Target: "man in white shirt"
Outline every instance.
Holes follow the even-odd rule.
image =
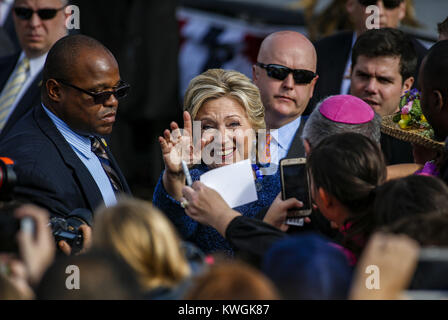
[[[260,48],[257,60],[257,64],[253,66],[253,80],[260,90],[260,94],[265,108],[265,118],[267,129],[272,131],[270,147],[271,163],[278,164],[281,159],[287,157],[304,157],[305,153],[300,135],[304,122],[301,116],[313,94],[314,87],[318,78],[316,71],[317,56],[313,44],[302,34],[292,31],[280,31],[272,34],[265,38]]]
[[[41,73],[48,52],[56,41],[68,34],[65,23],[67,18],[65,11],[67,0],[15,0],[12,8],[15,27],[22,50],[20,54],[2,58],[0,62],[0,130],[2,136],[33,106],[40,103],[40,87],[42,79]]]

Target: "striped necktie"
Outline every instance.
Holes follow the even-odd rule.
[[[267,164],[271,162],[271,152],[270,148],[272,137],[270,133],[270,130],[267,130],[266,135],[265,152],[260,162],[263,163]]]
[[[91,149],[94,154],[98,157],[102,166],[110,181],[115,193],[123,192],[123,187],[119,178],[115,170],[111,167],[109,159],[105,149],[102,143],[96,138],[92,137],[91,140]]]
[[[12,105],[13,105],[27,78],[28,72],[30,68],[29,59],[25,57],[19,64],[11,76],[10,80],[2,92],[0,96],[0,130],[3,128],[10,113]]]

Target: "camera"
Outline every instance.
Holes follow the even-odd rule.
[[[50,219],[50,227],[51,225],[53,235],[57,243],[62,240],[66,241],[71,248],[72,249],[72,253],[76,253],[82,250],[83,241],[83,237],[79,227],[82,223],[78,220],[74,218],[70,218],[66,219],[58,217],[54,217]]]

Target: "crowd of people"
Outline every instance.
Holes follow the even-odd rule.
[[[67,0],[15,0],[10,4],[21,52],[0,59],[0,154],[2,162],[0,236],[0,299],[146,299],[150,300],[255,299],[400,299],[412,296],[412,290],[447,290],[443,260],[433,262],[431,272],[420,272],[425,250],[443,250],[448,244],[448,151],[440,149],[448,137],[448,18],[438,26],[440,40],[428,49],[396,27],[405,16],[406,0],[376,1],[347,0],[347,13],[354,16],[352,32],[341,32],[313,43],[302,33],[286,30],[270,34],[262,41],[251,79],[235,70],[210,69],[192,79],[184,95],[183,112],[155,139],[159,144],[164,166],[149,202],[133,196],[124,174],[111,152],[111,138],[120,102],[132,94],[132,84],[122,78],[118,58],[99,40],[82,34],[68,34],[65,24]],[[397,114],[403,96],[415,88],[420,91],[419,107],[434,133],[432,139],[439,148],[400,139],[382,132],[382,119]],[[217,191],[200,181],[203,174],[248,159],[258,200],[232,208]],[[303,207],[304,199],[282,197],[281,159],[305,158],[313,211],[297,225],[288,224],[290,213]],[[380,6],[381,28],[366,30],[363,9],[372,2]],[[81,276],[68,279],[67,266],[81,271]],[[374,266],[371,284],[367,286],[370,267]]]

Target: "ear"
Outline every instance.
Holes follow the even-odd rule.
[[[313,96],[314,92],[315,85],[319,77],[317,74],[316,76],[312,81],[310,84],[311,88],[311,92],[310,99]]]
[[[51,100],[58,102],[60,101],[63,93],[62,93],[60,85],[55,80],[51,79],[45,83],[47,95]]]
[[[306,154],[307,155],[309,155],[311,152],[311,147],[308,140],[307,139],[303,139],[303,143]]]
[[[434,90],[432,94],[433,96],[434,102],[434,106],[437,110],[437,112],[441,112],[444,107],[444,103],[445,105],[446,101],[444,101],[442,93],[438,90]],[[444,110],[447,111],[448,111],[448,110]]]
[[[323,189],[324,188],[319,187],[318,191],[320,199],[322,200],[322,205],[323,203],[324,208],[328,208],[332,206],[332,198],[328,192]]]
[[[402,87],[402,91],[401,95],[402,97],[405,93],[405,92],[410,90],[411,89],[414,82],[414,77],[408,77],[404,82]]]
[[[257,75],[256,65],[254,65],[256,64],[252,65],[252,78],[254,83],[256,82],[258,78]]]

